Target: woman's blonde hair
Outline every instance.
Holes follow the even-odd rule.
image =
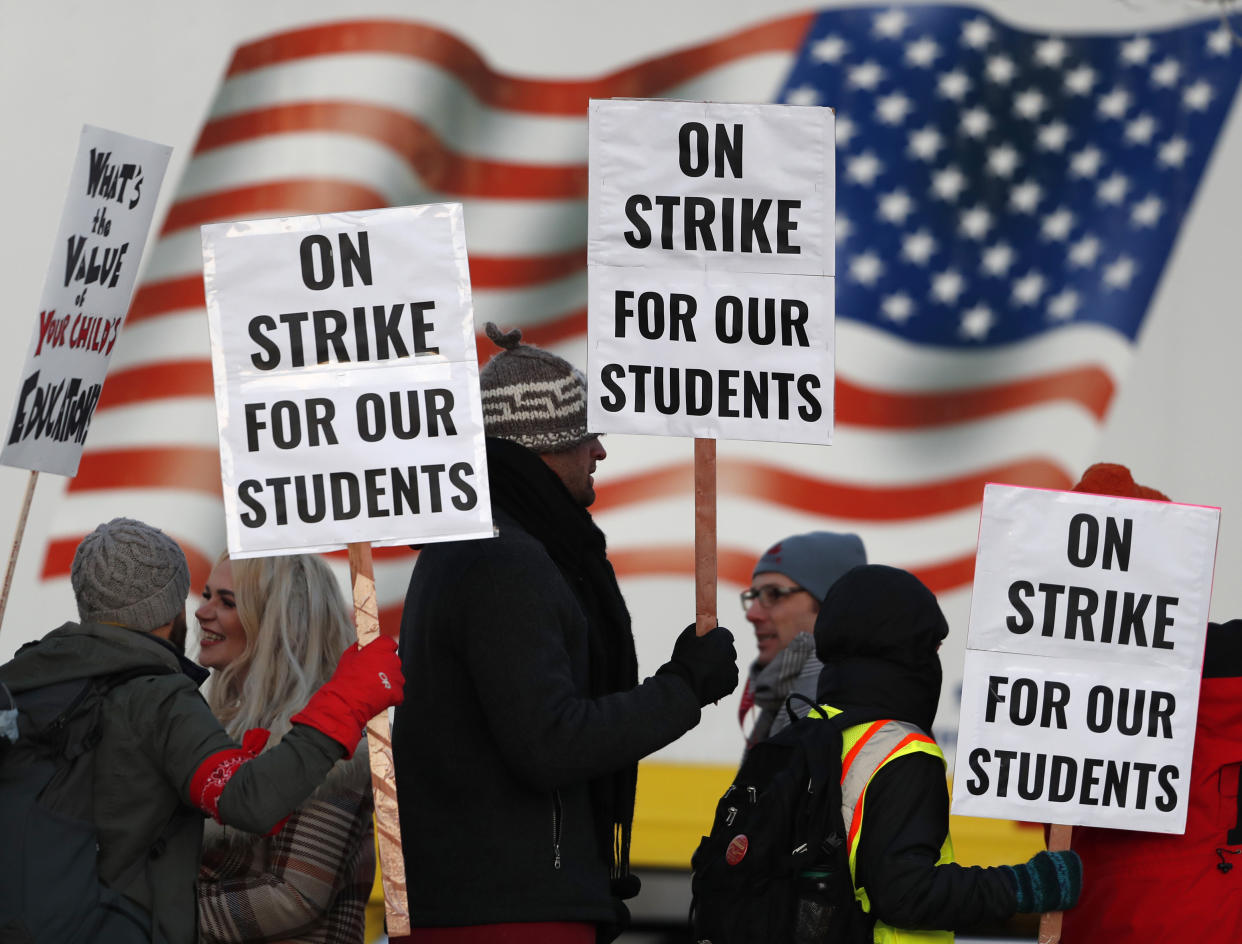
[[[265,728],[271,732],[270,747],[290,729],[290,717],[304,707],[310,696],[331,676],[343,651],[353,642],[354,635],[349,612],[339,586],[327,563],[314,554],[231,560],[234,599],[246,638],[244,652],[228,666],[213,676],[207,698],[211,709],[236,741],[250,728]]]

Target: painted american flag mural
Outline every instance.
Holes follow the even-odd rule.
[[[837,430],[832,448],[722,442],[718,471],[721,623],[745,629],[734,593],[765,546],[786,534],[817,528],[858,531],[872,560],[912,568],[951,606],[968,598],[983,482],[1067,487],[1078,477],[1125,370],[1145,312],[1237,89],[1242,51],[1216,20],[1117,36],[1031,34],[969,6],[917,6],[829,10],[773,20],[597,78],[567,82],[500,74],[461,38],[415,22],[344,22],[282,32],[238,48],[207,118],[129,313],[79,469],[55,512],[41,572],[44,582],[64,582],[79,538],[101,520],[125,513],[156,522],[182,541],[198,587],[225,542],[198,228],[203,223],[453,200],[464,202],[477,321],[522,326],[526,339],[585,364],[586,108],[589,97],[663,97],[833,106],[838,126]],[[692,446],[679,438],[608,437],[595,508],[635,616],[642,665],[648,672],[663,660],[674,633],[692,619]],[[413,554],[377,548],[376,571],[383,620],[397,620]],[[672,749],[691,759],[737,751],[737,732],[723,729]]]

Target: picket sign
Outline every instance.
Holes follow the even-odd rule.
[[[15,534],[4,579],[3,588],[0,592],[0,626],[2,626],[7,603],[11,588],[16,565],[39,473],[38,470],[32,470],[29,477],[24,497],[15,530]]]
[[[32,336],[10,422],[0,443],[0,464],[31,469],[0,596],[0,620],[2,624],[39,471],[75,476],[112,353],[126,315],[171,147],[85,124],[80,131],[77,151]]]
[[[984,490],[963,679],[953,813],[1050,823],[1049,850],[1069,849],[1072,825],[1178,834],[1185,832],[1198,700],[1220,510],[1201,506],[988,483]],[[1061,914],[1049,912],[1042,917],[1038,941],[1053,944],[1060,938]]]
[[[409,935],[410,919],[402,848],[389,715],[386,711],[373,717],[366,726],[381,874],[384,892],[387,931],[390,936]],[[371,544],[364,542],[355,542],[348,545],[351,582],[354,601],[354,619],[359,646],[364,646],[374,640],[381,632],[395,639],[399,635],[391,626],[385,631],[379,623]]]
[[[371,548],[490,537],[492,528],[462,205],[436,204],[267,220],[235,221],[203,226],[204,282],[212,349],[229,554],[235,558],[348,549],[358,641],[363,646],[383,631],[395,638],[398,628],[379,626]],[[388,712],[373,717],[366,725],[388,933],[408,935],[410,924]]]
[[[716,444],[714,439],[697,438],[695,442],[694,466],[695,522],[696,635],[703,636],[717,625],[716,597],[717,593],[716,500]]]
[[[1063,912],[1058,911],[1042,913],[1038,931],[1037,944],[1058,944],[1061,935]],[[1055,824],[1051,826],[1046,848],[1052,852],[1069,850],[1071,846],[1071,839],[1072,827],[1067,825]]]
[[[716,439],[831,444],[834,407],[835,168],[834,113],[823,107],[613,99],[589,102],[588,281],[588,428],[596,432],[681,436],[695,439],[695,537],[696,631],[702,635],[716,625]]]

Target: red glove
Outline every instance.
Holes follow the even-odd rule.
[[[292,723],[304,724],[317,729],[342,745],[347,756],[352,756],[368,721],[391,706],[399,705],[403,700],[404,679],[394,640],[390,637],[380,636],[361,649],[352,645],[342,654],[334,674],[311,698],[305,707],[290,719]]]
[[[220,751],[204,760],[196,770],[191,779],[190,796],[195,805],[205,813],[220,822],[218,807],[220,796],[228,782],[241,766],[261,753],[270,736],[269,730],[256,728],[247,731],[244,735],[241,747]],[[276,829],[283,825],[283,819]]]

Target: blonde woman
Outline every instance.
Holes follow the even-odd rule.
[[[363,747],[335,767],[321,787],[270,837],[258,837],[207,822],[199,881],[200,940],[206,944],[260,940],[274,940],[320,944],[361,944],[364,937],[364,912],[375,869],[367,750]],[[212,570],[196,613],[201,635],[199,663],[213,672],[207,701],[223,725],[238,741],[251,727],[271,730],[269,748],[290,730],[290,718],[330,675],[354,636],[345,602],[330,569],[315,555],[297,555],[233,561],[224,556]]]

